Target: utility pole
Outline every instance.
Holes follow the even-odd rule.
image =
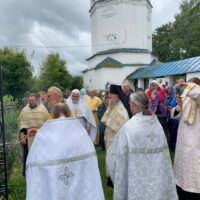
[[[0,93],[1,111],[1,128],[0,126],[1,130],[2,140],[2,144],[0,144],[0,154],[2,154],[2,160],[0,160],[0,168],[1,166],[4,170],[4,185],[3,183],[0,187],[0,193],[4,194],[6,200],[8,200],[8,196],[7,177],[7,169],[6,152],[6,142],[5,135],[4,118],[4,111],[3,94],[3,74],[2,65],[0,62]]]

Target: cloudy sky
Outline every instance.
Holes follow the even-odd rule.
[[[0,0],[0,48],[7,46],[17,47],[25,51],[34,68],[34,74],[38,74],[41,63],[47,57],[48,53],[54,52],[58,52],[62,59],[66,60],[69,72],[74,75],[80,74],[87,66],[85,59],[91,55],[90,40],[90,21],[88,12],[90,4],[89,0],[13,0]],[[179,13],[179,5],[182,0],[151,0],[153,7],[153,30],[163,24],[174,20],[174,15]]]

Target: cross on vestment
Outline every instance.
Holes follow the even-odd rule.
[[[147,137],[153,142],[153,141],[156,136],[152,131]]]

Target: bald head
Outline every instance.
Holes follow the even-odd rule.
[[[67,104],[63,103],[57,103],[57,104],[53,106],[51,113],[52,113],[53,119],[55,119],[59,118],[63,116],[66,117],[70,117],[71,115],[70,109],[69,108]]]
[[[62,94],[61,90],[57,87],[55,86],[53,86],[49,88],[47,94],[49,104],[52,106],[58,103],[62,102]]]
[[[89,92],[90,97],[94,97],[96,94],[95,95],[95,90],[94,89],[90,89]]]
[[[129,84],[123,84],[122,87],[122,89],[125,95],[129,95],[130,93],[130,88]]]

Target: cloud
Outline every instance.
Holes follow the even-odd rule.
[[[0,6],[1,10],[0,15],[0,47],[7,46],[23,46],[19,48],[26,52],[29,59],[34,67],[34,73],[39,74],[39,67],[44,59],[47,57],[48,53],[54,52],[58,52],[62,59],[66,60],[68,70],[71,74],[76,75],[81,73],[87,66],[85,59],[91,56],[91,50],[90,43],[91,45],[90,26],[90,19],[88,11],[90,6],[90,0],[52,0],[54,1],[46,0],[8,0],[4,1],[0,1]],[[173,19],[174,14],[178,12],[179,0],[174,1],[170,0],[151,0],[154,7],[153,12],[153,29]]]
[[[152,29],[153,31],[158,27],[166,23],[174,21],[174,16],[179,13],[179,7],[182,0],[152,0],[151,2],[153,6],[152,15],[153,22]]]

